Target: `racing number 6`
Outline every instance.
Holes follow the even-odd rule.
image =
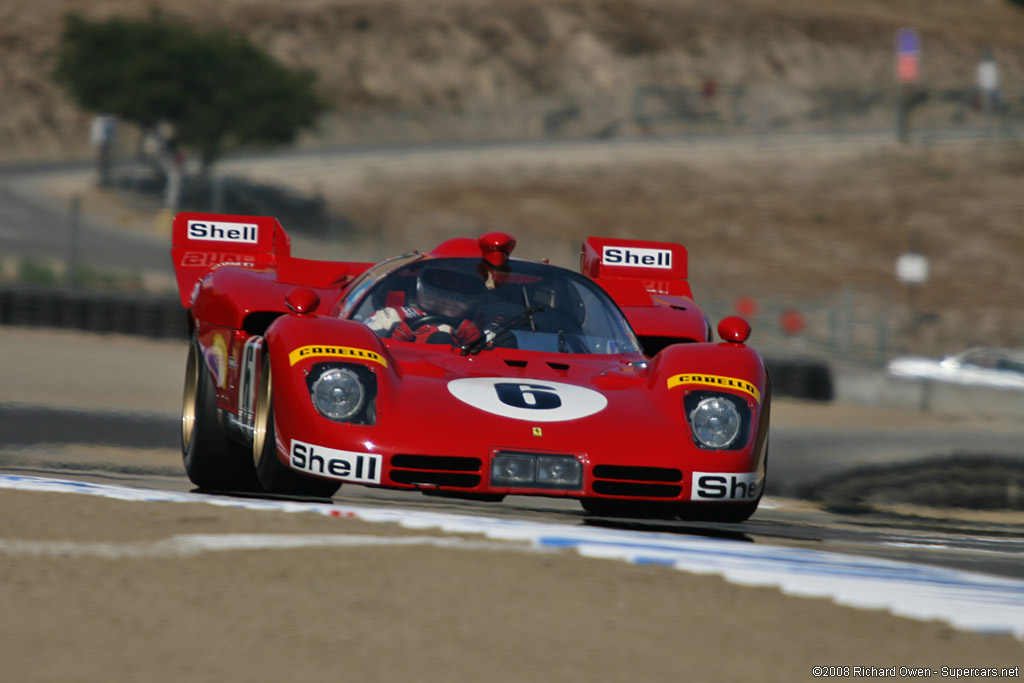
[[[542,410],[548,410],[555,409],[561,406],[562,402],[555,388],[536,384],[506,383],[496,383],[494,387],[500,401],[507,405],[518,408]]]

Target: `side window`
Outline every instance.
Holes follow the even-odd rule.
[[[338,317],[346,318],[350,317],[361,320],[373,313],[373,298],[366,295],[390,272],[400,268],[405,264],[422,258],[421,254],[415,252],[390,259],[370,268],[354,284],[350,293],[346,296],[344,304]],[[358,306],[358,312],[352,314]]]

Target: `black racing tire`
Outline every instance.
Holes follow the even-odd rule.
[[[216,391],[213,379],[204,362],[198,341],[192,339],[187,362],[182,411],[182,448],[184,467],[190,480],[200,488],[218,491],[253,492],[261,489],[247,448],[229,438],[223,428],[218,416]]]
[[[264,357],[262,372],[256,402],[256,410],[252,451],[252,460],[259,482],[267,492],[296,497],[330,498],[341,488],[341,482],[309,476],[294,471],[279,461],[278,457],[274,419],[272,380],[268,352]]]
[[[675,517],[675,511],[671,504],[651,501],[637,501],[597,498],[581,498],[580,502],[585,511],[592,515],[606,517],[643,518],[647,519],[654,518],[666,519]]]
[[[732,523],[738,523],[747,520],[757,508],[759,501],[744,503],[665,503],[650,501],[632,501],[592,498],[585,498],[580,500],[582,506],[587,513],[597,516],[642,519],[673,519],[677,518],[687,521],[698,521]]]

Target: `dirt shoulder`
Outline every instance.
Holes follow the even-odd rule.
[[[736,587],[717,578],[680,573],[668,568],[582,558],[569,552],[535,553],[511,543],[504,549],[373,547],[225,550],[180,557],[151,545],[179,534],[317,534],[398,537],[434,535],[386,524],[286,513],[230,509],[187,503],[135,503],[72,495],[7,491],[0,498],[0,516],[5,522],[0,547],[0,596],[5,606],[0,626],[5,653],[0,666],[4,679],[41,681],[132,680],[170,681],[215,679],[246,680],[561,680],[812,680],[812,666],[1015,666],[1021,663],[1021,644],[1007,637],[983,636],[876,612],[842,608],[824,600],[788,598],[774,589]],[[12,548],[14,540],[74,542],[59,552],[38,547],[32,552]]]

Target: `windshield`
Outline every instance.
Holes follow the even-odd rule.
[[[473,352],[496,347],[560,353],[611,354],[639,352],[639,345],[621,313],[605,292],[587,278],[562,268],[528,261],[511,260],[507,268],[493,268],[476,259],[452,258],[419,260],[402,264],[362,292],[351,319],[368,324],[379,336],[403,341],[458,345]]]

